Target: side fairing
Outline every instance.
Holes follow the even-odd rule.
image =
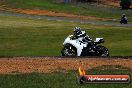
[[[86,44],[80,42],[80,39],[78,40],[79,39],[75,40],[77,39],[74,40],[69,37],[72,37],[74,35],[69,35],[65,40],[63,44],[63,45],[68,44],[70,44],[74,46],[75,48],[76,46],[77,52],[77,56],[80,56],[82,52],[83,48],[87,46]]]

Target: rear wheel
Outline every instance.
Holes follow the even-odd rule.
[[[99,56],[109,56],[109,52],[107,48],[101,45],[99,45],[98,47],[97,45],[97,50],[99,54]]]
[[[67,45],[65,45],[61,52],[62,54],[62,56],[77,56],[77,52],[76,48],[69,44]]]

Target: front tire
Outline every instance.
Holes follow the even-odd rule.
[[[77,51],[75,47],[69,44],[68,44],[66,45],[65,45],[61,52],[62,54],[62,56],[77,56]]]
[[[99,45],[98,47],[97,45],[97,50],[99,54],[99,56],[109,56],[109,52],[107,48],[101,45]]]

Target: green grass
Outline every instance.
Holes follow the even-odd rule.
[[[132,45],[131,47],[132,41],[131,39],[132,35],[132,27],[117,27],[98,25],[83,24],[70,22],[58,21],[38,20],[29,19],[12,17],[2,16],[0,18],[0,56],[60,56],[61,54],[60,52],[63,46],[62,45],[63,42],[66,37],[70,34],[72,34],[73,29],[75,26],[79,26],[86,29],[84,30],[94,39],[97,37],[102,37],[106,40],[105,41],[104,45],[109,49],[111,57],[112,56],[132,56]]]
[[[28,56],[51,55],[60,55],[60,49],[61,49],[64,38],[69,34],[70,34],[70,31],[67,29],[71,29],[70,28],[63,25],[70,25],[70,23],[62,22],[64,23],[54,21],[38,20],[29,20],[25,19],[13,18],[1,17],[0,21],[1,21],[2,24],[0,24],[0,43],[1,41],[0,48],[0,56],[25,56],[30,55]],[[66,36],[65,34],[66,32]],[[71,31],[72,33],[72,30]]]
[[[76,72],[78,71],[67,71],[69,72],[64,73],[66,72],[61,72],[45,73],[37,73],[21,74],[1,74],[0,77],[0,88],[130,88],[132,87],[132,83],[122,84],[96,84],[98,83],[94,84],[87,84],[81,85],[77,83],[77,78],[76,78],[78,73]],[[93,69],[89,69],[88,71],[87,69],[87,74],[97,74],[95,75],[100,74],[130,74],[128,75],[132,76],[132,70],[120,70],[122,69],[114,70],[105,70]]]
[[[93,16],[105,18],[119,19],[121,15],[121,14],[126,13],[127,17],[128,17],[129,21],[132,21],[132,10],[120,10],[120,8],[114,8],[106,6],[97,5],[85,4],[79,4],[75,5],[74,3],[74,5],[70,4],[66,4],[66,5],[63,3],[55,3],[55,1],[53,0],[5,0],[4,3],[5,4],[10,7],[17,8],[35,9],[43,9],[59,12],[63,12],[75,14],[80,15]]]

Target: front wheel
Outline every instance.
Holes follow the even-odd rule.
[[[62,56],[77,56],[77,52],[76,48],[69,44],[67,45],[65,45],[61,52],[62,54]]]
[[[98,47],[97,45],[97,50],[99,54],[99,56],[109,56],[109,52],[107,48],[101,45],[99,45]]]

